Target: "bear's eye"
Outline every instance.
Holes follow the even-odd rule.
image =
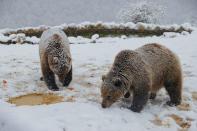
[[[107,99],[111,99],[111,96],[107,96]]]
[[[114,85],[118,87],[122,85],[122,83],[120,79],[116,79],[114,83]]]

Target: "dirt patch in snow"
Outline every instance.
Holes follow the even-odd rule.
[[[182,103],[182,104],[177,106],[178,109],[182,111],[187,111],[191,110],[191,108],[190,104],[186,103]]]
[[[40,93],[30,93],[32,94],[28,94],[16,97],[9,98],[8,102],[12,104],[15,104],[16,106],[29,105],[33,106],[33,105],[52,104],[62,102],[64,97],[63,96],[59,96],[52,93],[48,93],[44,94]]]
[[[170,125],[169,120],[162,120],[159,118],[160,117],[156,115],[154,119],[153,120],[149,120],[155,125],[160,126],[170,127]]]
[[[71,96],[67,97],[65,101],[68,102],[75,102],[76,101],[76,97],[74,96]]]
[[[176,123],[178,126],[179,124],[180,129],[179,130],[183,131],[184,129],[184,131],[189,129],[191,125],[191,122],[194,120],[190,118],[185,118],[185,119],[175,114],[171,114],[166,117],[168,118],[163,120],[159,118],[160,117],[156,115],[153,121],[152,119],[151,121],[154,125],[161,126],[170,127],[170,120],[168,119],[169,117],[173,119]]]
[[[187,119],[183,119],[183,118],[175,114],[172,114],[168,116],[171,117],[176,123],[177,124],[183,129],[187,129],[190,128],[192,119],[188,118]]]
[[[197,92],[192,92],[192,96],[193,100],[197,101]]]

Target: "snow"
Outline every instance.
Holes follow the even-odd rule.
[[[99,34],[95,34],[91,36],[91,43],[96,43],[96,41],[99,37]]]
[[[95,40],[99,38],[99,35],[98,34],[94,34],[91,38],[93,40]]]
[[[7,42],[9,39],[9,37],[7,37],[2,34],[0,34],[0,40],[3,42]]]
[[[25,35],[24,33],[12,34],[8,36],[6,36],[0,33],[0,42],[8,42],[9,41],[16,42],[16,44],[22,44],[26,41],[31,42],[33,44],[39,44],[37,43],[41,40],[35,36],[30,37]]]
[[[96,43],[91,43],[91,39],[80,37],[69,37],[69,41],[72,43],[70,47],[73,60],[73,80],[68,88],[61,87],[60,83],[57,84],[62,90],[54,93],[58,95],[64,96],[65,102],[49,105],[27,106],[16,106],[6,102],[9,97],[17,96],[34,92],[38,92],[42,93],[49,92],[53,92],[48,90],[44,82],[39,80],[41,75],[38,49],[38,45],[31,45],[27,44],[23,45],[0,45],[0,108],[0,131],[73,131],[85,131],[89,130],[94,131],[128,131],[132,130],[149,131],[163,131],[165,130],[174,131],[182,128],[168,115],[175,114],[187,121],[189,117],[191,120],[191,126],[189,130],[193,131],[197,130],[197,101],[192,98],[192,92],[197,91],[196,87],[197,75],[197,56],[196,52],[197,48],[197,32],[196,29],[190,34],[185,35],[179,34],[172,38],[167,36],[137,37],[108,37],[96,39]],[[181,110],[177,107],[170,107],[164,104],[169,98],[165,91],[166,90],[161,90],[155,100],[149,101],[141,113],[135,113],[125,108],[129,103],[124,100],[116,103],[107,109],[102,109],[100,104],[101,100],[100,93],[101,75],[106,73],[109,69],[113,61],[116,54],[123,49],[135,49],[147,43],[151,43],[152,42],[157,42],[166,46],[176,53],[180,57],[184,75],[183,98],[183,103],[189,104],[191,108],[187,111]],[[155,118],[156,116],[162,121],[162,125],[157,125],[152,122]],[[71,97],[75,100],[71,102],[66,101]],[[8,81],[6,86],[2,83],[3,80]],[[69,90],[69,88],[74,88],[74,90]]]
[[[27,41],[31,41],[33,43],[37,43],[41,40],[40,39],[34,36],[30,37],[26,37],[26,38]]]

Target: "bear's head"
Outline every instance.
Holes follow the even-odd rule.
[[[66,74],[70,71],[72,63],[71,65],[71,58],[66,56],[64,53],[58,52],[60,53],[56,53],[50,54],[48,56],[48,61],[50,69],[57,75],[64,75]]]
[[[105,108],[109,107],[123,96],[124,96],[124,95],[126,91],[126,87],[125,87],[126,85],[123,80],[119,77],[108,74],[109,75],[103,75],[102,78],[101,92],[102,102],[102,107]]]

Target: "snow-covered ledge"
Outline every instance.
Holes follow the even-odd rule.
[[[26,43],[31,43],[29,44],[37,43],[43,31],[49,28],[59,28],[63,30],[69,36],[77,36],[90,37],[95,34],[99,34],[99,36],[116,36],[125,35],[130,36],[128,35],[147,36],[155,35],[158,36],[163,35],[164,32],[174,32],[179,33],[186,32],[190,33],[195,29],[188,23],[180,25],[175,24],[171,25],[161,25],[151,24],[139,23],[135,24],[130,22],[128,23],[107,23],[99,22],[95,23],[85,22],[84,23],[78,24],[63,24],[59,26],[52,26],[54,27],[49,26],[29,27],[20,28],[16,29],[1,29],[0,32],[0,44],[5,44]]]

